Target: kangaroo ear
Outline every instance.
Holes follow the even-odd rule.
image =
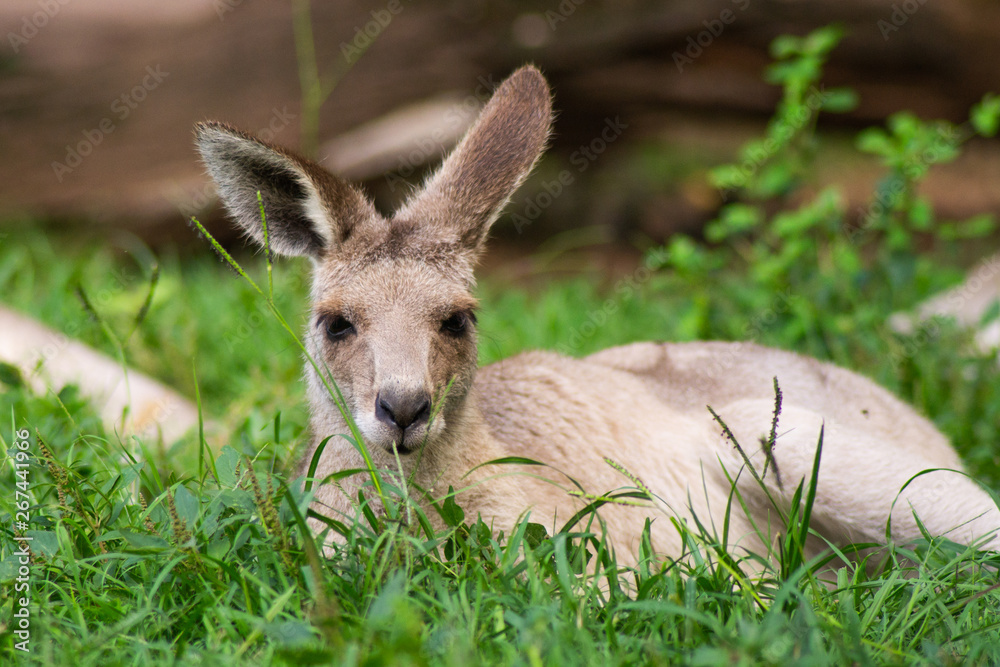
[[[377,215],[370,202],[354,188],[316,164],[287,150],[266,143],[249,134],[222,123],[212,121],[197,124],[195,128],[197,147],[228,211],[243,230],[263,246],[264,233],[257,194],[259,190],[263,202],[270,248],[283,255],[318,257],[342,243],[356,226]]]
[[[489,229],[510,197],[527,175],[544,149],[551,125],[551,96],[545,79],[535,67],[525,66],[515,72],[500,85],[464,138],[424,187],[407,202],[393,219],[431,228],[441,236],[459,238],[466,247],[477,250],[485,240]]]

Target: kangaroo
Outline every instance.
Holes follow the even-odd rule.
[[[312,360],[305,367],[313,439],[299,470],[304,474],[318,446],[326,442],[315,476],[321,481],[337,471],[366,468],[360,449],[343,437],[350,429],[327,385],[335,385],[379,469],[401,472],[437,500],[453,486],[468,517],[480,516],[498,531],[508,531],[525,515],[553,530],[587,503],[569,479],[593,495],[636,486],[605,459],[636,475],[658,499],[655,506],[607,504],[599,510],[608,542],[624,562],[635,562],[646,518],[653,518],[652,543],[656,553],[675,558],[683,551],[680,535],[665,514],[715,527],[720,533],[735,485],[746,507],[734,501],[727,542],[730,552],[770,553],[778,526],[774,507],[789,506],[798,483],[810,479],[822,431],[822,457],[812,517],[817,552],[827,544],[910,542],[921,536],[920,522],[930,533],[997,550],[1000,513],[988,494],[962,473],[960,457],[934,425],[886,390],[854,372],[789,352],[741,342],[635,343],[576,359],[545,351],[529,352],[477,369],[475,266],[492,223],[543,152],[550,130],[553,106],[547,82],[536,68],[525,65],[499,86],[472,127],[435,173],[390,218],[382,217],[360,191],[307,159],[217,121],[196,126],[197,147],[228,211],[247,235],[281,255],[310,257],[314,275],[304,344]],[[366,476],[360,473],[317,488],[312,509],[334,519],[352,515]],[[784,396],[775,441],[766,446],[775,407],[775,378]],[[548,465],[540,467],[483,464],[505,457],[525,457]],[[765,472],[760,484],[745,469],[748,464]],[[728,427],[728,435],[706,408],[710,405]],[[267,237],[261,221],[257,192],[263,200]]]

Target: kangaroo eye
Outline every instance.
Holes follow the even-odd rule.
[[[474,315],[461,311],[457,311],[441,322],[441,330],[456,336],[460,336],[466,332],[471,321],[475,321]]]
[[[352,323],[342,316],[337,315],[326,318],[326,333],[329,339],[334,341],[343,339],[350,334],[356,332]]]

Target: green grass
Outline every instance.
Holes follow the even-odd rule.
[[[437,665],[502,664],[521,665],[1000,665],[1000,557],[929,536],[911,548],[878,549],[820,581],[828,562],[802,560],[813,495],[808,485],[787,519],[778,566],[757,578],[702,526],[680,525],[687,553],[676,563],[650,559],[647,539],[636,569],[620,568],[596,535],[599,507],[569,531],[549,535],[539,526],[524,522],[501,540],[448,501],[438,510],[447,528],[436,532],[389,475],[382,478],[388,519],[367,511],[344,529],[346,544],[322,558],[303,520],[310,498],[285,472],[307,435],[299,349],[257,292],[213,258],[207,243],[201,253],[161,250],[158,258],[134,240],[70,251],[77,244],[27,229],[8,235],[0,246],[0,293],[5,301],[194,396],[197,387],[203,412],[223,425],[224,445],[214,452],[193,436],[167,449],[110,434],[72,386],[46,396],[31,395],[6,368],[0,368],[0,439],[7,456],[0,472],[0,652],[20,663],[48,665],[203,665],[256,664]],[[859,136],[858,149],[879,156],[888,170],[873,196],[900,190],[878,215],[853,221],[835,187],[813,192],[809,173],[817,155],[816,114],[850,109],[853,92],[828,88],[818,105],[813,99],[827,54],[841,38],[837,29],[822,29],[804,38],[780,37],[771,48],[777,62],[766,75],[785,92],[764,138],[745,147],[746,158],[714,169],[711,178],[727,201],[700,240],[676,236],[644,266],[604,287],[583,278],[518,288],[493,279],[481,284],[480,351],[483,364],[529,348],[554,348],[575,356],[636,340],[749,339],[835,361],[873,377],[930,416],[954,442],[974,476],[1000,489],[1000,371],[996,356],[973,353],[969,334],[941,322],[908,338],[886,326],[886,313],[907,308],[957,279],[962,239],[983,239],[996,225],[988,215],[961,222],[938,220],[919,188],[929,166],[957,156],[961,143],[950,125],[899,114]],[[303,325],[307,276],[305,262],[281,262],[273,272],[275,304],[293,330]],[[30,513],[32,563],[23,592],[13,525],[18,511]],[[1000,124],[1000,99],[988,95],[971,112],[970,127],[992,137]],[[20,596],[29,599],[31,653],[16,651]],[[261,286],[270,280],[261,257],[237,257]],[[644,170],[655,172],[656,151],[640,147]]]
[[[695,664],[991,664],[1000,658],[1000,593],[996,591],[995,557],[932,539],[914,551],[882,552],[885,564],[841,570],[835,588],[819,584],[808,563],[751,583],[738,565],[720,557],[711,537],[687,530],[692,557],[674,564],[645,563],[625,577],[587,531],[549,536],[526,523],[502,544],[481,524],[464,526],[454,508],[445,508],[452,527],[437,536],[374,518],[349,527],[349,543],[332,558],[318,558],[301,521],[307,500],[282,471],[305,436],[299,355],[273,318],[245,319],[261,308],[261,299],[205,250],[198,256],[160,256],[160,276],[150,308],[125,349],[127,361],[191,394],[196,373],[205,412],[225,422],[229,444],[198,468],[194,439],[166,453],[109,434],[71,386],[57,395],[37,396],[8,383],[0,400],[3,448],[14,457],[14,430],[28,429],[33,562],[30,578],[31,654],[14,653],[14,477],[5,465],[0,488],[0,578],[5,590],[0,616],[0,647],[21,664],[69,665],[166,664]],[[739,312],[711,331],[698,294],[678,293],[667,275],[658,275],[629,288],[601,287],[582,279],[523,290],[492,280],[482,286],[481,348],[484,362],[530,347],[559,348],[579,354],[636,339],[687,339],[707,333],[728,337],[742,329]],[[0,247],[0,287],[8,302],[113,354],[115,347],[73,293],[79,283],[118,338],[125,338],[148,292],[149,265],[111,248],[72,251],[31,231]],[[953,351],[962,335],[945,331],[944,346],[925,346],[905,370],[869,351],[878,341],[862,340],[849,345],[865,370],[924,405],[970,457],[974,474],[1000,480],[992,446],[998,439],[998,381],[995,364]],[[280,307],[293,326],[302,320],[305,266],[282,261],[273,274]],[[262,258],[239,258],[265,284]],[[781,327],[762,334],[762,341],[781,343]]]

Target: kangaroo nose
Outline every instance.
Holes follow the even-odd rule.
[[[425,391],[403,392],[390,390],[378,392],[376,400],[376,416],[380,421],[396,427],[402,431],[419,422],[428,420],[430,413],[430,395]]]

